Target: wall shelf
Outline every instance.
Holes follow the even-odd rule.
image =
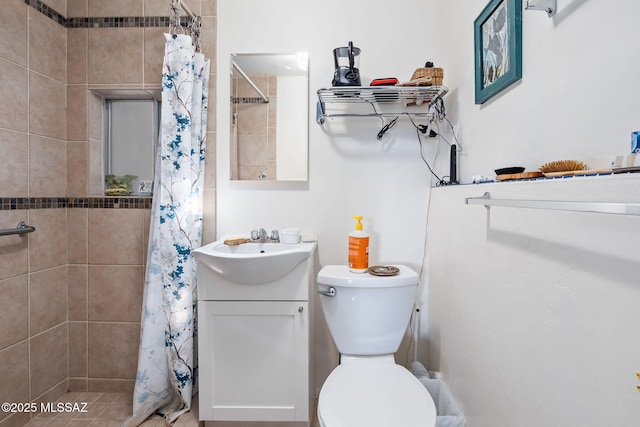
[[[448,92],[448,88],[444,86],[355,86],[351,87],[336,87],[320,89],[317,91],[318,97],[316,116],[317,124],[323,124],[326,118],[339,117],[377,117],[407,115],[411,117],[429,117],[431,106]]]

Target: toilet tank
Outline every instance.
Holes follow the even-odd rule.
[[[417,273],[403,265],[396,265],[400,270],[398,274],[393,276],[375,276],[368,273],[351,273],[346,265],[330,265],[322,268],[318,274],[317,281],[324,316],[336,347],[341,354],[356,355],[373,355],[392,354],[397,351],[407,328],[413,307],[419,279]],[[330,287],[335,290],[334,296],[328,296]]]

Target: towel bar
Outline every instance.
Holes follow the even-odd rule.
[[[466,204],[484,205],[487,209],[491,206],[496,206],[526,208],[538,209],[557,210],[598,213],[629,215],[640,216],[640,203],[599,202],[560,201],[532,200],[491,199],[489,192],[485,192],[483,196],[466,198]]]

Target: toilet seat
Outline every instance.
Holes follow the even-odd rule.
[[[388,427],[392,426],[413,427],[427,427],[434,426],[436,421],[436,409],[430,394],[418,379],[403,367],[394,363],[355,363],[339,365],[328,377],[321,389],[318,405],[318,418],[322,427]]]

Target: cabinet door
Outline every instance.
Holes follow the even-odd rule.
[[[249,421],[309,421],[309,362],[308,303],[291,301],[248,302],[202,301],[199,306],[200,419],[207,420]]]

